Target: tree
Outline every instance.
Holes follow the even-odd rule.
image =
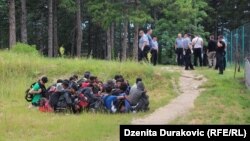
[[[133,49],[133,59],[136,61],[138,61],[138,40],[139,28],[138,24],[135,24],[134,30],[134,34]]]
[[[21,0],[21,42],[26,43],[27,43],[27,11],[26,4],[26,0]]]
[[[120,5],[116,2],[113,1],[115,0],[109,0],[105,1],[99,0],[92,0],[87,2],[88,13],[91,13],[91,17],[93,18],[93,22],[98,25],[100,25],[105,31],[106,29],[107,51],[106,56],[105,58],[109,60],[112,59],[112,51],[114,47],[114,27],[115,29],[114,23],[118,21],[119,21],[119,15],[121,12],[119,11]]]
[[[52,13],[54,13],[53,18],[53,41],[54,53],[54,57],[57,57],[58,55],[58,29],[57,31],[58,26],[57,23],[58,25],[57,18],[57,14],[58,4],[58,0],[54,0],[54,9],[53,7],[54,12]]]
[[[192,1],[174,0],[162,1],[156,0],[152,0],[151,2],[150,0],[151,9],[154,9],[154,12],[156,16],[154,17],[155,21],[154,25],[155,29],[154,30],[154,35],[158,36],[159,42],[161,55],[162,55],[161,59],[163,64],[173,64],[175,61],[175,57],[174,48],[175,39],[178,33],[186,33],[197,34],[201,35],[202,38],[206,37],[209,33],[205,32],[204,28],[201,24],[203,20],[207,17],[207,15],[204,9],[207,7],[207,3],[203,0],[196,0],[195,3]]]
[[[249,0],[242,0],[238,1],[234,0],[229,1],[211,0],[206,0],[209,6],[206,10],[208,14],[208,20],[204,21],[203,24],[205,28],[205,30],[210,31],[210,32],[215,34],[216,35],[221,34],[225,31],[231,30],[236,28],[250,21],[250,9],[250,4]]]
[[[48,55],[49,57],[53,57],[53,0],[48,0]]]
[[[122,61],[126,61],[127,57],[127,53],[128,43],[128,37],[127,39],[128,35],[128,22],[126,19],[123,24],[122,40],[122,54],[121,59]]]
[[[81,22],[82,24],[81,19],[81,8],[80,4],[81,4],[80,0],[76,0],[77,9],[76,12],[76,29],[77,33],[76,36],[76,40],[77,56],[80,57],[81,55],[81,51],[82,37],[82,33]]]
[[[111,28],[110,26],[107,30],[106,35],[107,33],[106,37],[107,35],[107,55],[106,59],[109,60],[113,59],[112,58],[112,49],[111,36],[112,36],[111,32]]]
[[[16,44],[16,26],[15,11],[15,0],[9,0],[9,48],[14,47],[12,46]]]

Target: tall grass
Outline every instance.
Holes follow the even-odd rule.
[[[0,140],[37,141],[49,140],[58,141],[65,140],[69,141],[73,140],[86,141],[112,140],[116,141],[119,137],[119,124],[129,124],[132,118],[136,118],[139,116],[143,116],[147,113],[127,114],[119,114],[113,115],[96,113],[98,114],[89,113],[85,113],[78,115],[64,115],[40,113],[37,109],[28,109],[28,104],[24,99],[24,91],[29,87],[31,83],[35,81],[42,75],[47,75],[49,79],[49,83],[48,85],[53,83],[60,78],[67,78],[73,74],[78,74],[80,77],[85,71],[89,71],[101,80],[105,81],[113,78],[115,74],[122,74],[132,85],[134,82],[136,77],[141,77],[145,83],[150,99],[150,112],[163,105],[176,96],[171,85],[171,79],[177,77],[176,73],[164,72],[160,68],[155,68],[148,64],[143,64],[131,62],[112,62],[89,59],[69,59],[59,58],[55,59],[45,58],[38,55],[34,55],[5,51],[0,51],[0,135],[1,133]]]
[[[250,91],[245,87],[244,80],[244,72],[237,73],[235,80],[234,77],[234,73],[233,68],[227,68],[224,75],[218,75],[218,71],[213,70],[204,68],[198,70],[198,72],[204,75],[209,80],[201,87],[205,89],[195,102],[195,107],[189,115],[185,117],[180,118],[173,123],[177,123],[206,124],[250,124]]]

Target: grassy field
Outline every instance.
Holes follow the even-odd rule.
[[[150,109],[149,113],[153,111],[157,108],[164,105],[176,96],[171,81],[173,79],[177,80],[178,76],[177,72],[165,72],[161,69],[147,64],[141,64],[130,62],[121,63],[119,62],[111,62],[94,60],[80,59],[62,59],[64,58],[52,59],[46,58],[35,55],[29,54],[11,53],[7,51],[0,51],[0,141],[42,141],[46,140],[61,141],[90,141],[109,140],[114,141],[119,140],[119,124],[129,124],[132,119],[145,115],[147,113],[127,114],[114,114],[116,115],[104,114],[85,113],[78,115],[71,115],[49,114],[39,112],[37,109],[28,109],[29,102],[28,104],[24,98],[24,91],[29,87],[31,83],[37,80],[40,75],[47,75],[49,79],[49,84],[53,83],[59,78],[67,78],[71,75],[76,74],[80,76],[86,71],[90,71],[99,77],[99,79],[105,81],[114,77],[115,74],[122,74],[132,85],[134,82],[136,77],[142,77],[150,97]]]
[[[202,68],[197,70],[197,73],[203,74],[208,80],[202,87],[205,89],[195,102],[195,108],[191,112],[191,113],[186,116],[179,118],[172,123],[177,124],[250,124],[250,91],[245,87],[244,82],[244,69],[240,73],[236,72],[236,77],[234,80],[234,70],[232,67],[227,69],[223,75],[218,75],[218,71],[210,70],[212,69]]]

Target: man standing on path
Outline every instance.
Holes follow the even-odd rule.
[[[148,38],[150,50],[153,46],[153,40],[151,34],[152,36],[153,31],[150,27],[148,30],[147,28],[147,34],[146,34]]]
[[[219,74],[223,74],[224,66],[224,61],[225,47],[226,46],[224,41],[223,40],[223,36],[220,35],[218,38],[217,46],[217,50],[216,54],[218,61],[217,59],[219,70]]]
[[[207,53],[208,57],[209,67],[210,68],[214,67],[215,69],[216,63],[216,49],[217,43],[214,39],[214,35],[212,35],[211,34],[210,39],[208,43]]]
[[[151,61],[155,67],[156,63],[157,65],[158,51],[158,46],[157,37],[155,36],[154,35],[153,39],[151,51],[152,57],[151,56]]]
[[[150,49],[149,45],[149,41],[147,35],[143,32],[145,31],[141,30],[139,32],[139,36],[141,37],[139,41],[139,59],[137,60],[141,61],[145,58],[147,60],[148,60],[147,57],[147,53],[148,53]]]
[[[194,66],[198,66],[197,61],[198,57],[199,59],[200,66],[202,66],[202,52],[203,44],[203,40],[200,36],[196,35],[194,39],[192,40],[192,44],[194,47]]]
[[[189,34],[185,34],[184,37],[183,41],[184,53],[185,66],[185,70],[188,70],[190,66],[191,71],[192,70],[194,70],[191,60],[192,49],[192,45],[191,40]]]
[[[182,34],[179,33],[177,38],[176,39],[175,44],[175,48],[177,56],[177,64],[180,66],[184,65],[183,64],[183,43]]]

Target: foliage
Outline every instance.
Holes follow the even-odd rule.
[[[107,28],[111,25],[112,22],[120,22],[129,21],[133,23],[144,23],[151,20],[150,16],[147,13],[146,9],[144,9],[140,4],[137,9],[136,6],[136,5],[132,3],[133,4],[126,3],[125,4],[123,0],[114,1],[110,0],[104,0],[106,1],[100,0],[89,0],[86,7],[88,11],[92,17],[94,21],[95,22],[102,26],[102,27],[106,29]]]
[[[201,35],[204,39],[208,34],[209,33],[205,32],[204,28],[201,24],[201,22],[205,19],[207,15],[204,9],[207,5],[203,0],[196,0],[196,3],[192,3],[194,2],[192,1],[185,0],[187,1],[179,0],[172,0],[166,1],[152,0],[151,5],[154,9],[158,9],[156,11],[156,15],[161,15],[156,17],[157,19],[155,23],[155,33],[159,38],[159,42],[162,49],[161,60],[163,64],[173,64],[175,61],[175,54],[174,50],[175,38],[176,38],[178,33],[182,33],[182,34],[186,33],[197,34]]]
[[[11,47],[11,52],[24,54],[33,55],[37,55],[39,54],[38,50],[37,50],[35,45],[30,45],[22,43],[17,43],[12,49]]]
[[[121,54],[121,46],[123,34],[123,22],[129,22],[128,37],[129,44],[127,56],[131,56],[131,52],[134,39],[134,25],[136,24],[140,26],[140,28],[146,28],[153,27],[155,36],[158,36],[162,50],[160,56],[162,59],[162,63],[172,63],[175,57],[173,48],[174,40],[179,32],[183,33],[200,34],[203,39],[207,39],[208,35],[214,33],[216,35],[229,30],[249,21],[249,0],[235,1],[203,0],[126,0],[85,0],[81,2],[83,40],[82,45],[82,55],[85,56],[104,59],[107,51],[106,47],[107,41],[106,32],[113,22],[116,25],[112,37],[114,37],[115,44],[113,49],[115,58]],[[28,0],[27,3],[27,14],[28,44],[35,44],[45,55],[47,52],[47,46],[48,8],[47,1]],[[58,40],[59,46],[65,45],[65,54],[75,55],[76,49],[76,40],[75,15],[76,5],[74,0],[58,0],[57,14],[58,28]],[[1,1],[0,4],[1,9],[0,14],[1,19],[0,24],[1,31],[0,34],[0,47],[3,48],[8,46],[8,22],[8,10],[7,1]],[[16,0],[17,38],[20,42],[20,24],[19,20],[21,15],[20,8],[20,2]]]
[[[74,0],[60,0],[59,7],[62,8],[66,9],[68,12],[73,13],[76,11],[76,4]]]

